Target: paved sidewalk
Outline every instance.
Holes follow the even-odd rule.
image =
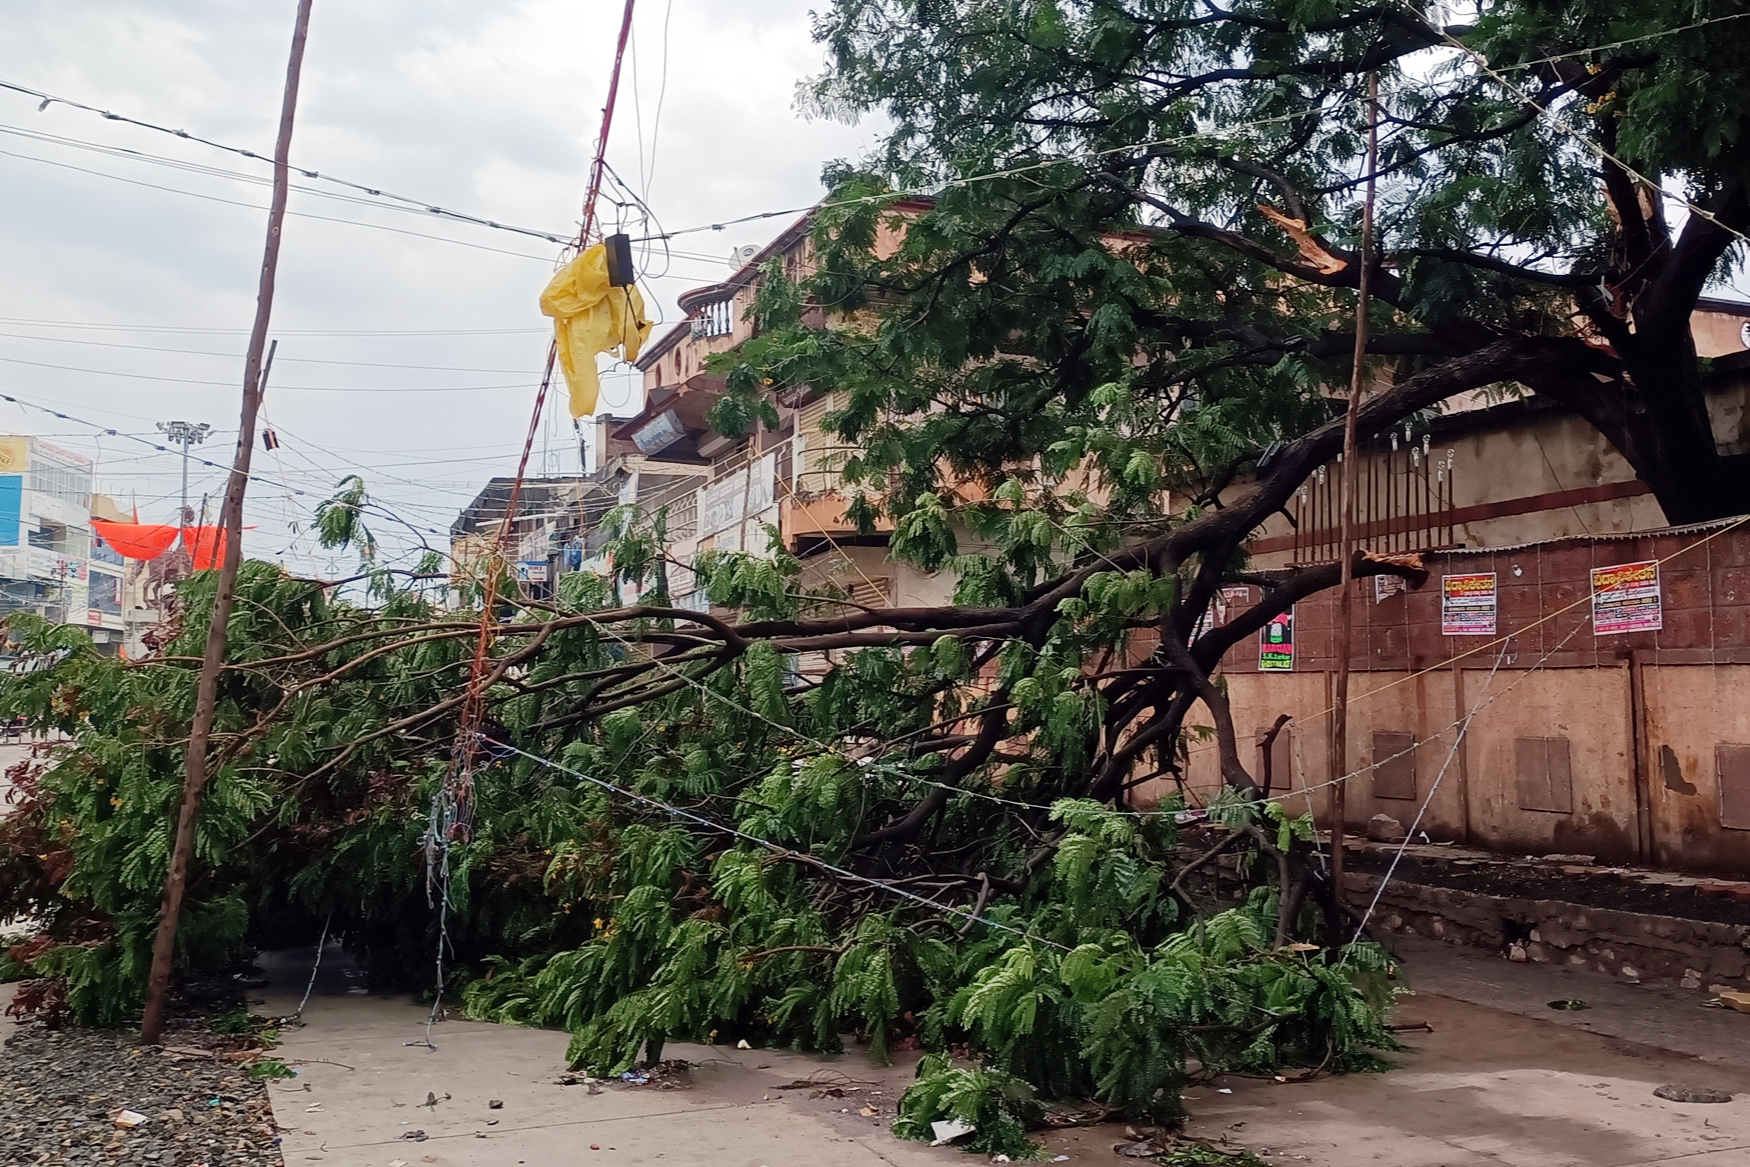
[[[873,1167],[962,1162],[958,1152],[899,1141],[887,1132],[895,1101],[911,1077],[910,1067],[875,1068],[857,1053],[826,1059],[777,1051],[670,1045],[664,1054],[696,1063],[688,1087],[672,1089],[611,1083],[592,1096],[584,1085],[561,1086],[567,1034],[451,1019],[433,1028],[435,1050],[403,1044],[423,1040],[426,1010],[405,1000],[361,995],[355,973],[332,948],[301,1028],[287,1029],[276,1055],[297,1066],[300,1076],[270,1085],[273,1102],[288,1167],[318,1162],[340,1167],[440,1164],[468,1167],[569,1163],[661,1164],[665,1167]],[[262,965],[276,982],[256,1011],[290,1014],[303,990],[312,950],[266,956]],[[868,1083],[840,1098],[809,1098],[810,1090],[779,1090],[780,1086],[814,1074]],[[865,1105],[879,1110],[873,1117],[858,1114]],[[429,1093],[440,1100],[432,1107],[422,1106]]]
[[[1613,986],[1629,996],[1621,1004],[1600,985],[1581,984],[1596,1006],[1590,1028],[1546,1009],[1541,970],[1494,960],[1471,966],[1438,945],[1409,954],[1416,983],[1492,1003],[1424,992],[1402,1001],[1399,1019],[1429,1021],[1433,1032],[1408,1032],[1394,1071],[1288,1084],[1235,1077],[1187,1092],[1193,1133],[1270,1153],[1267,1162],[1322,1167],[1656,1167],[1743,1167],[1750,1162],[1750,1067],[1723,1052],[1750,1050],[1750,1016],[1700,1010],[1697,1000],[1667,1000],[1660,990]],[[715,1167],[816,1167],[972,1163],[983,1160],[894,1139],[886,1129],[911,1067],[875,1068],[858,1052],[835,1058],[676,1045],[670,1055],[698,1063],[689,1088],[560,1086],[566,1035],[457,1020],[435,1028],[436,1051],[403,1044],[422,1039],[425,1010],[406,1001],[363,996],[355,974],[331,954],[301,1029],[287,1030],[279,1055],[298,1065],[301,1076],[271,1088],[289,1167],[317,1162],[354,1167],[587,1163]],[[1111,1125],[1046,1135],[1047,1158],[1067,1154],[1070,1164],[1113,1164],[1123,1128]],[[309,949],[263,960],[276,982],[259,1011],[291,1012],[308,976]],[[1672,1103],[1652,1095],[1668,1081],[1726,1090],[1740,1097],[1725,1105]],[[840,1099],[776,1089],[794,1079],[844,1074],[861,1087]],[[1687,1052],[1633,1041],[1610,1030],[1662,1031]]]

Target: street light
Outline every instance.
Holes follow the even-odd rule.
[[[190,446],[202,443],[212,430],[211,426],[205,423],[193,423],[178,420],[156,423],[156,427],[169,441],[182,445],[181,506],[178,518],[179,525],[186,524],[189,518],[188,505],[188,463]]]

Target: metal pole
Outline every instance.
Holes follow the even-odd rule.
[[[1335,680],[1329,750],[1331,778],[1335,783],[1333,797],[1332,852],[1333,894],[1338,904],[1342,904],[1346,802],[1348,698],[1353,612],[1353,563],[1356,553],[1354,533],[1358,414],[1362,397],[1368,334],[1367,327],[1377,155],[1377,74],[1369,74],[1369,128],[1365,193],[1362,211],[1356,329],[1351,378],[1345,422],[1340,492],[1340,577],[1337,620]]]
[[[177,522],[179,527],[186,524],[188,512],[188,471],[190,440],[185,435],[181,444],[181,484],[180,505]]]
[[[595,222],[595,212],[605,168],[605,152],[613,118],[622,66],[632,24],[635,0],[625,0],[621,24],[597,148],[592,164],[585,198],[583,224],[578,240],[579,249],[587,247]]]
[[[200,802],[207,779],[207,747],[215,715],[217,679],[223,663],[228,625],[241,559],[242,511],[263,384],[262,371],[289,186],[289,151],[312,0],[298,0],[275,153],[272,195],[257,302],[244,371],[238,443],[221,513],[224,549],[199,681],[187,755],[187,766],[153,956],[142,1023],[142,1043],[155,1045],[161,1037],[180,909],[186,885]]]

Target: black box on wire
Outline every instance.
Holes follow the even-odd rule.
[[[636,276],[634,268],[629,235],[622,233],[607,236],[604,240],[605,252],[609,283],[611,287],[626,287],[634,284]]]

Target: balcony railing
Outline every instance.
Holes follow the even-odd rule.
[[[1428,441],[1399,443],[1394,435],[1389,448],[1361,452],[1358,465],[1353,532],[1360,547],[1378,553],[1405,553],[1452,546],[1456,537],[1453,510],[1454,486],[1453,451],[1431,451]],[[1341,459],[1319,468],[1294,495],[1287,509],[1293,521],[1292,558],[1295,563],[1333,562],[1341,557]]]
[[[734,330],[735,321],[733,296],[694,306],[689,335],[694,339],[705,339],[731,335]]]

